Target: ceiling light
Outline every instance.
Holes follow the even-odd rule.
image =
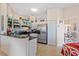
[[[36,8],[31,8],[31,11],[36,12],[37,12],[38,9]]]

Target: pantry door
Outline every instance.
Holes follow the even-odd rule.
[[[57,21],[55,20],[49,20],[47,21],[48,23],[48,27],[47,25],[48,29],[47,27],[48,33],[47,31],[48,37],[48,44],[51,45],[56,45],[57,43]]]

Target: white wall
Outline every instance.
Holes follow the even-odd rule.
[[[58,19],[57,24],[57,46],[62,46],[64,43],[64,20],[60,19]],[[62,23],[59,22],[62,21]]]
[[[57,9],[47,9],[47,20],[49,19],[53,19],[51,20],[56,19],[57,19]]]
[[[77,37],[78,41],[76,42],[79,42],[79,4],[75,5],[72,5],[74,6],[68,7],[63,9],[63,14],[65,22],[65,26],[67,24],[71,25],[71,31],[75,31],[72,29],[74,28],[74,24],[78,25],[77,26],[77,30],[78,28],[77,33]]]

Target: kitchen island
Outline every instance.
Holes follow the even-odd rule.
[[[29,38],[29,36],[28,36],[25,38],[21,38],[10,36],[4,35],[0,35],[0,46],[1,50],[9,56],[35,56],[36,55],[37,47],[37,38],[35,37],[30,37],[30,41]]]

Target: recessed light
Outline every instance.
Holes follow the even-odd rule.
[[[38,9],[36,8],[31,8],[31,11],[36,12],[37,12]]]

